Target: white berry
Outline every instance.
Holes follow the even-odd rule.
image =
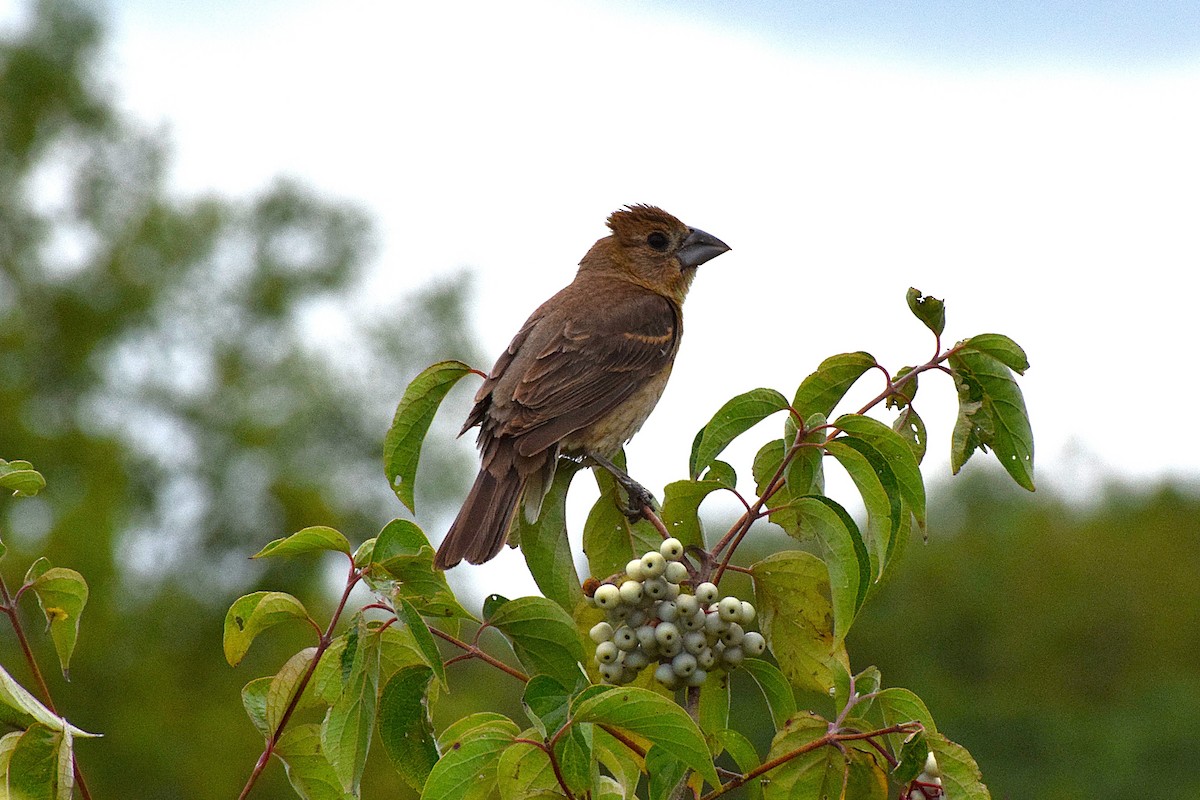
[[[621,601],[619,588],[612,584],[604,584],[596,589],[594,597],[595,602],[598,607],[606,609],[611,609],[616,607]]]
[[[709,582],[705,582],[698,585],[695,589],[694,595],[700,603],[707,605],[715,601],[719,595],[719,591],[715,584]]]
[[[643,573],[646,578],[656,578],[664,574],[666,567],[666,561],[662,554],[654,551],[649,551],[641,559]]]
[[[751,631],[744,634],[741,644],[741,646],[746,653],[753,656],[761,655],[766,649],[766,645],[765,638],[758,632]]]
[[[663,541],[659,549],[660,554],[669,561],[678,561],[682,556],[684,552],[684,547],[680,540],[672,537]]]

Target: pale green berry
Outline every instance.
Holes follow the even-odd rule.
[[[636,628],[646,623],[648,618],[646,612],[640,609],[632,611],[626,621],[631,628]]]
[[[756,615],[756,610],[750,602],[746,601],[741,601],[741,618],[739,622],[744,625],[750,624],[754,619]]]
[[[669,659],[683,652],[682,636],[666,644],[660,644],[659,659]]]
[[[761,655],[766,649],[766,645],[765,638],[758,632],[751,631],[745,633],[741,643],[742,648],[748,655],[755,656]]]
[[[639,671],[648,665],[650,660],[645,651],[639,648],[631,651],[627,653],[623,663],[626,667],[635,671]]]
[[[702,630],[705,625],[705,615],[703,611],[697,610],[694,614],[689,617],[683,618],[682,623],[682,627],[686,630],[690,631],[695,630]]]
[[[698,665],[701,669],[706,670],[712,669],[717,662],[717,655],[711,647],[706,647],[696,654]]]
[[[643,573],[646,578],[658,578],[664,574],[666,566],[666,561],[660,552],[650,551],[643,556],[641,560]]]
[[[594,595],[594,599],[597,606],[604,609],[614,609],[621,601],[620,592],[617,586],[610,584],[604,584],[597,588]]]
[[[934,753],[929,751],[923,770],[925,775],[931,777],[938,777],[942,775]]]
[[[673,600],[677,598],[681,595],[681,588],[679,584],[667,581],[666,586],[666,597]],[[662,580],[666,580],[665,575]]]
[[[595,659],[598,664],[612,664],[618,661],[621,652],[613,641],[606,641],[599,644],[596,650]]]
[[[660,577],[655,577],[650,579],[645,580],[642,585],[644,595],[649,598],[657,600],[667,597],[667,582]]]
[[[674,689],[678,686],[679,680],[672,667],[671,663],[667,662],[659,664],[655,671],[655,679],[668,688]]]
[[[623,622],[629,619],[635,609],[631,606],[620,601],[618,592],[618,604],[606,610],[608,619],[612,622]]]
[[[680,639],[680,633],[678,628],[675,624],[668,622],[662,622],[654,628],[655,639],[662,648]]]
[[[598,644],[612,639],[614,631],[612,625],[606,621],[602,621],[593,626],[589,632],[589,636],[594,642]]]
[[[740,619],[742,614],[741,607],[741,602],[737,597],[730,596],[721,599],[718,605],[718,612],[724,621],[735,623]]]
[[[683,634],[683,646],[686,651],[695,655],[708,646],[707,638],[703,632],[698,630],[692,630]]]
[[[721,641],[728,647],[740,645],[744,637],[744,630],[740,624],[736,623],[729,623],[727,628],[721,635]]]
[[[687,652],[683,652],[675,656],[671,662],[672,668],[676,675],[682,677],[686,677],[695,671],[697,667],[697,662],[695,656]]]
[[[662,600],[657,603],[655,607],[655,612],[658,619],[664,622],[675,622],[678,617],[678,608],[677,603],[669,600]]]
[[[659,548],[659,552],[667,561],[677,562],[683,555],[684,551],[684,547],[680,540],[672,537],[663,541]]]
[[[678,584],[687,578],[689,574],[686,565],[679,561],[668,561],[665,571],[664,576],[669,583]]]
[[[604,681],[610,683],[615,683],[619,681],[622,676],[624,669],[622,665],[614,663],[604,663],[599,666],[599,673]]]
[[[644,624],[635,630],[635,634],[641,647],[648,650],[657,647],[657,643],[655,631],[655,627],[648,624]]]
[[[704,684],[708,674],[706,670],[697,668],[686,679],[686,686],[698,687]]]
[[[636,558],[629,561],[624,572],[629,580],[641,581],[646,577],[643,571],[641,559]]]
[[[699,603],[693,595],[688,595],[684,594],[677,598],[675,602],[679,610],[680,615],[685,617],[694,615],[699,608]]]
[[[705,623],[705,630],[714,638],[721,636],[728,627],[729,623],[722,619],[719,613],[714,612],[706,614]]]
[[[641,601],[643,592],[643,586],[641,582],[637,580],[626,580],[621,585],[619,590],[622,601],[631,605],[636,605]]]
[[[721,659],[722,665],[728,669],[732,669],[740,666],[745,657],[743,649],[739,646],[725,648],[721,655]]]
[[[715,584],[707,581],[696,586],[694,594],[698,601],[703,605],[707,605],[716,601],[719,595],[719,591]]]
[[[612,641],[621,651],[630,651],[637,647],[638,642],[635,632],[628,625],[623,625],[615,631]]]

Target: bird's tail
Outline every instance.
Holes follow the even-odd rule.
[[[510,469],[499,479],[485,468],[480,471],[462,508],[438,549],[434,562],[436,568],[444,570],[454,566],[464,559],[473,564],[481,564],[495,557],[505,544],[510,523],[526,481],[516,469]]]

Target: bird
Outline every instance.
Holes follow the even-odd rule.
[[[654,498],[611,460],[644,424],[664,391],[683,335],[682,306],[699,266],[731,249],[721,239],[686,224],[654,205],[635,204],[614,211],[607,219],[608,235],[598,240],[580,261],[573,281],[535,310],[502,353],[478,391],[459,436],[477,425],[482,467],[457,516],[437,550],[434,565],[446,571],[464,559],[473,565],[489,561],[502,550],[516,509],[521,505],[528,520],[535,522],[561,456],[583,461],[610,471],[629,496],[631,516]]]

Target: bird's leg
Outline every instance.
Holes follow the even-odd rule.
[[[622,511],[627,518],[632,523],[644,518],[644,507],[655,508],[657,504],[654,495],[623,470],[608,459],[593,452],[588,452],[587,456],[590,460],[610,473],[618,484],[624,489],[628,499],[628,504]]]

